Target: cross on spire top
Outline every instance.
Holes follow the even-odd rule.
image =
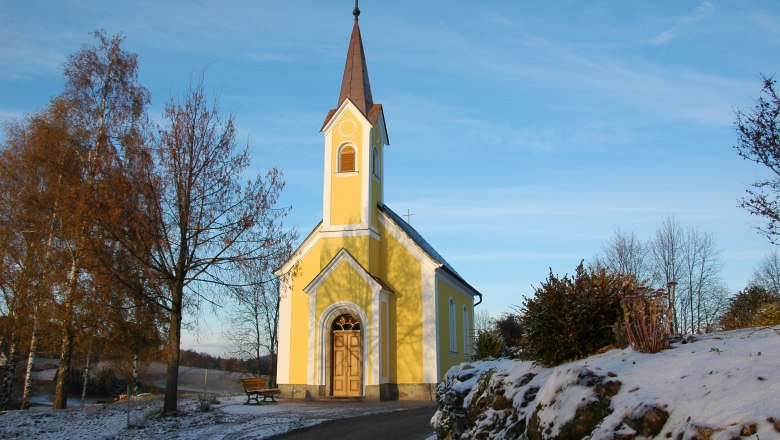
[[[353,10],[353,14],[356,22],[358,21],[360,13],[360,10],[358,6],[358,0],[355,0],[355,7]]]

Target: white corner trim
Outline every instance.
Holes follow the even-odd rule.
[[[439,335],[440,328],[439,323],[438,298],[438,288],[435,275],[435,269],[422,267],[422,309],[423,343],[423,379],[424,383],[437,383],[439,379]]]
[[[331,209],[330,211],[332,186],[331,181],[331,174],[333,170],[332,165],[332,133],[329,129],[325,134],[324,164],[323,183],[323,226],[330,226],[331,222],[330,218],[331,216]]]
[[[386,291],[382,290],[379,295],[379,305],[380,309],[375,319],[379,321],[379,325],[384,329],[384,333],[385,351],[381,353],[379,361],[379,383],[389,383],[390,363],[390,328],[389,324],[390,318],[390,312],[389,295]],[[385,304],[386,312],[385,319],[382,319],[381,310],[381,305]],[[381,372],[382,365],[386,365],[386,374],[382,375]],[[379,344],[380,351],[382,342],[380,339]]]
[[[315,356],[317,344],[317,338],[322,336],[316,333],[316,328],[315,324],[316,320],[316,290],[309,298],[309,309],[308,332],[307,380],[307,384],[314,385],[325,382],[317,382],[317,378],[316,373],[318,369],[318,363],[322,368],[322,363],[317,356]]]
[[[277,358],[277,383],[286,384],[290,384],[290,365],[291,337],[290,333],[292,320],[291,277],[288,273],[280,279],[279,295],[280,293],[279,316],[278,349]]]
[[[362,153],[361,160],[362,165],[361,188],[361,223],[367,226],[371,223],[370,202],[372,198],[372,192],[371,177],[373,173],[371,165],[372,148],[370,135],[372,126],[368,122],[362,126],[362,144],[360,149]]]

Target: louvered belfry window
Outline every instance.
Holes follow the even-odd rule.
[[[356,171],[355,165],[356,163],[356,153],[354,147],[346,146],[341,149],[340,153],[339,162],[339,173],[352,172]]]

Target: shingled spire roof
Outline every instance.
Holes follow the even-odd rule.
[[[323,124],[323,130],[342,103],[348,98],[372,124],[376,123],[378,117],[382,110],[381,104],[374,104],[370,84],[367,67],[358,20],[360,13],[356,3],[353,13],[355,18],[347,54],[340,94],[337,106],[328,113]]]
[[[358,20],[356,15],[350,40],[344,72],[338,104],[339,107],[347,97],[361,110],[361,112],[366,116],[373,106],[373,101],[368,73]]]

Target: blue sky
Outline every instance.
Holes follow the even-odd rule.
[[[592,258],[616,229],[633,232],[647,239],[666,215],[674,215],[679,223],[712,233],[718,242],[725,283],[734,291],[743,288],[758,261],[773,248],[753,227],[760,222],[736,206],[739,194],[764,171],[734,154],[734,109],[749,107],[761,88],[761,75],[780,75],[780,4],[776,1],[562,1],[556,2],[363,0],[360,23],[375,102],[383,103],[391,143],[385,158],[385,202],[398,213],[413,212],[411,222],[464,277],[484,294],[484,307],[496,314],[521,303],[548,274],[572,272],[579,260]],[[351,0],[251,1],[0,1],[0,122],[19,117],[43,107],[62,88],[61,66],[67,55],[92,42],[89,31],[99,28],[126,35],[125,48],[139,54],[140,80],[153,94],[151,114],[158,119],[166,100],[183,92],[190,78],[206,66],[206,88],[220,95],[223,110],[235,112],[240,142],[249,144],[257,171],[276,165],[284,171],[287,183],[283,202],[294,207],[288,222],[305,236],[321,218],[323,138],[318,131],[328,110],[336,105],[352,21]],[[197,349],[214,351],[219,338],[219,326],[211,316]]]

